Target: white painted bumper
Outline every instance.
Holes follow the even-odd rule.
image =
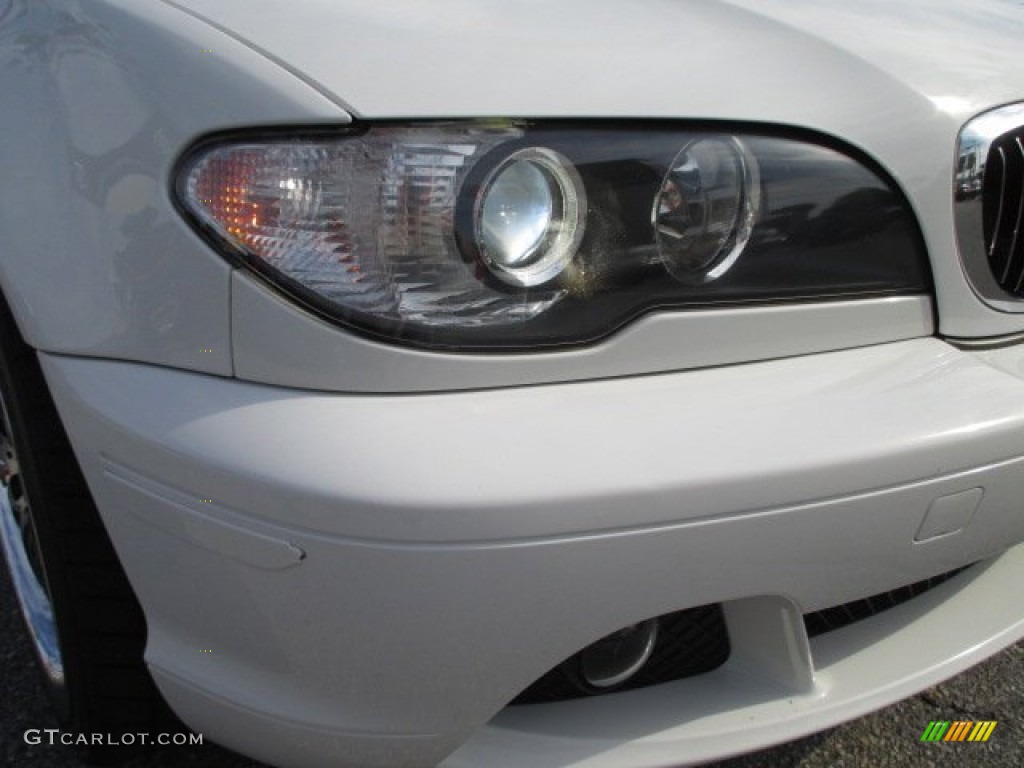
[[[839,722],[919,690],[1024,636],[1024,606],[1015,591],[1024,574],[1024,533],[1019,495],[1024,473],[1024,382],[1015,375],[1024,352],[1014,348],[975,356],[925,339],[801,358],[642,378],[451,394],[403,396],[348,396],[281,389],[147,366],[42,355],[44,369],[80,460],[149,623],[148,660],[162,692],[187,723],[214,740],[268,762],[291,766],[428,766],[449,757],[446,766],[673,766],[763,746]],[[607,633],[645,618],[715,601],[724,603],[733,654],[721,669],[697,678],[595,699],[502,710],[511,698],[559,661]],[[887,590],[1006,552],[902,607],[808,642],[799,614]],[[935,500],[981,487],[981,504],[959,532],[914,541]]]

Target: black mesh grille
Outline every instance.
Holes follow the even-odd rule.
[[[810,638],[851,624],[878,614],[910,600],[939,585],[966,569],[961,568],[903,587],[859,600],[804,615],[805,628]]]
[[[996,281],[1005,291],[1024,298],[1024,127],[1000,137],[993,142],[988,153],[984,174],[982,216],[985,246],[989,264]]]
[[[715,669],[728,659],[730,647],[723,615],[719,605],[707,605],[680,611],[660,617],[656,644],[649,660],[634,676],[618,687],[600,692],[605,693],[649,686],[704,673]],[[512,703],[517,704],[548,702],[582,697],[595,694],[579,685],[577,672],[579,657],[578,653],[548,672],[520,694]]]

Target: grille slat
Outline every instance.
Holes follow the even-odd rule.
[[[996,147],[988,163],[989,173],[996,174],[998,179],[999,193],[995,200],[996,209],[995,216],[994,231],[998,232],[1002,222],[1006,190],[1005,168],[1006,160],[1004,148]],[[991,261],[995,254],[996,244],[994,237],[991,242],[987,244],[986,250]],[[1009,265],[1007,261],[999,282],[1005,281]]]
[[[1019,199],[1016,220],[1012,232],[1012,237],[1009,251],[1011,260],[1019,265],[1019,274],[1013,292],[1019,295],[1024,279],[1024,255],[1020,236],[1022,224],[1024,220],[1024,146],[1019,135],[1014,142],[1016,146],[1020,160],[1019,167],[1020,172],[1017,187],[1017,195]]]

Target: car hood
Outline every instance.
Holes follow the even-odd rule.
[[[748,0],[696,2],[691,0],[522,0],[507,2],[479,0],[388,0],[288,0],[166,0],[256,47],[332,95],[353,114],[366,117],[522,116],[724,118],[808,125],[827,130],[843,130],[851,121],[885,120],[894,107],[915,100],[924,108],[962,117],[1024,96],[1024,67],[1014,66],[1024,34],[1024,14],[1018,0],[858,0]]]
[[[317,89],[357,119],[490,117],[721,120],[807,129],[838,138],[874,159],[901,186],[916,214],[933,267],[936,307],[942,333],[962,338],[1024,332],[1024,316],[992,310],[978,301],[964,277],[955,240],[951,206],[957,139],[961,126],[974,114],[1024,98],[1024,73],[1020,43],[1024,38],[1024,10],[1021,0],[690,0],[387,0],[160,0],[200,18],[268,56]]]

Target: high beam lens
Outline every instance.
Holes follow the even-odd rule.
[[[518,287],[529,287],[549,282],[564,270],[575,254],[582,236],[585,199],[582,183],[569,162],[556,152],[541,148],[528,148],[512,154],[494,170],[481,186],[476,206],[476,241],[482,260],[492,274],[506,284]]]
[[[755,162],[737,139],[725,137],[697,139],[683,148],[671,162],[654,205],[653,216],[658,251],[665,268],[677,279],[685,283],[702,284],[719,278],[729,270],[740,255],[750,236],[759,206],[759,184]]]

